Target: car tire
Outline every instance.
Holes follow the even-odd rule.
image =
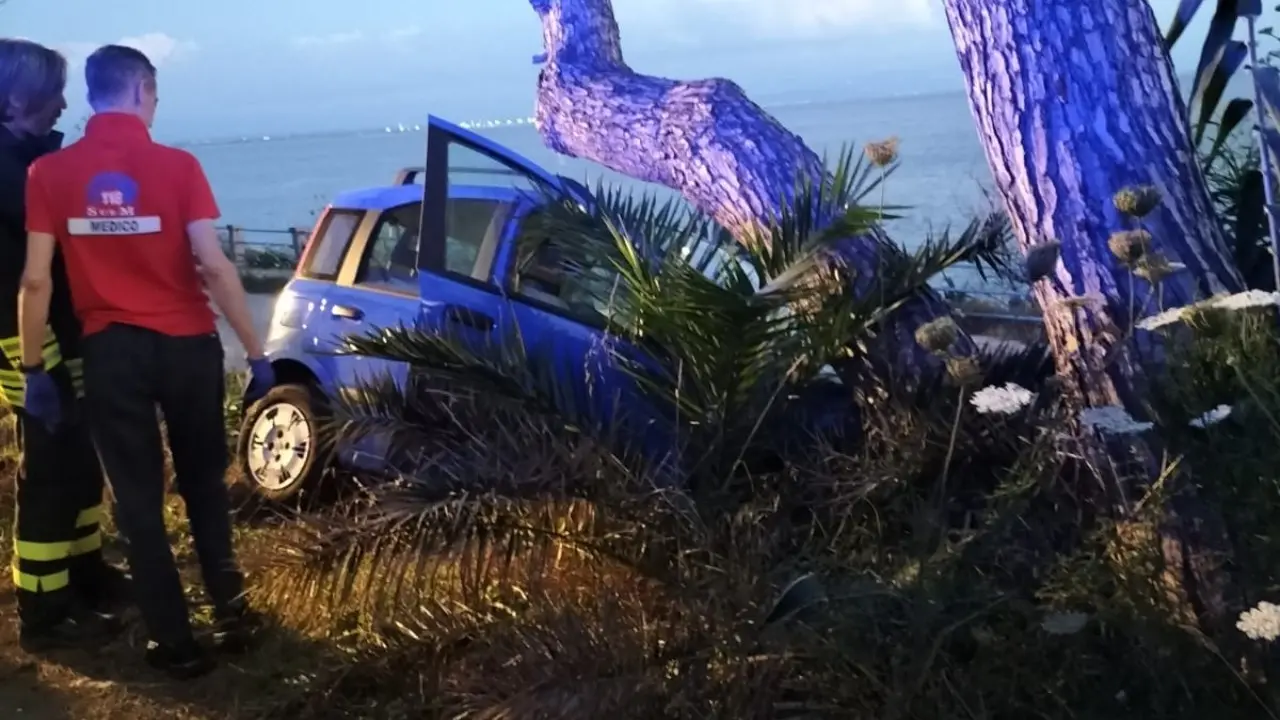
[[[257,496],[273,503],[297,502],[302,496],[319,490],[327,467],[327,446],[322,435],[325,429],[323,403],[313,389],[301,384],[278,385],[246,410],[240,433],[237,456],[243,480]]]

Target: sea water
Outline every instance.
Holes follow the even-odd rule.
[[[963,222],[993,207],[988,197],[990,174],[963,94],[958,93],[874,100],[803,102],[766,108],[787,127],[802,136],[810,147],[834,160],[845,146],[860,152],[866,143],[894,136],[900,138],[901,162],[881,191],[877,188],[865,203],[908,206],[890,227],[897,241],[909,246],[918,243],[930,232]],[[186,145],[203,162],[222,210],[223,222],[249,228],[274,229],[311,225],[318,212],[337,191],[390,183],[398,169],[425,163],[425,117],[417,127],[401,125],[335,134],[245,139]],[[641,190],[656,188],[624,178],[590,162],[560,156],[546,148],[528,118],[477,119],[444,118],[464,124],[544,167],[592,186],[599,180]]]

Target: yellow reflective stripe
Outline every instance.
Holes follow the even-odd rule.
[[[13,581],[16,587],[22,590],[35,593],[43,591],[50,592],[69,587],[70,579],[69,571],[64,570],[48,575],[41,576],[24,573],[14,566],[13,571]]]
[[[84,377],[83,360],[80,358],[67,358],[64,364],[68,371],[74,392],[78,398],[84,397]]]
[[[9,405],[23,408],[24,400],[25,381],[20,372],[6,369],[0,371],[0,397]],[[42,359],[46,367],[53,368],[63,362],[60,346],[51,326],[46,326],[45,338],[42,350]],[[0,338],[0,350],[12,366],[21,365],[21,341],[19,336]],[[71,359],[66,362],[77,399],[84,396],[83,381],[83,365],[81,359]]]
[[[62,361],[62,356],[59,347],[56,342],[46,345],[43,349],[43,360],[46,368],[52,368]]]
[[[12,370],[0,370],[0,395],[8,404],[21,407],[24,400],[25,380],[20,372]]]
[[[20,559],[38,562],[46,562],[67,559],[72,545],[70,541],[44,543],[18,540],[15,544],[15,554]]]
[[[82,528],[98,524],[102,521],[105,512],[103,504],[98,505],[81,511],[77,517],[76,526]]]
[[[88,536],[74,541],[70,543],[69,556],[74,557],[100,550],[102,547],[102,534],[96,531]]]
[[[51,366],[61,361],[61,353],[56,337],[51,326],[46,326],[43,353],[45,364]],[[0,351],[11,361],[20,360],[21,340],[18,336],[0,338]]]

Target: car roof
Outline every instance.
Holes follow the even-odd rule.
[[[397,185],[365,188],[346,191],[337,194],[330,205],[335,209],[366,211],[383,211],[416,202],[421,202],[423,197],[423,186],[416,184]],[[451,185],[449,189],[450,198],[489,199],[506,202],[514,202],[522,191],[514,187],[475,185]]]

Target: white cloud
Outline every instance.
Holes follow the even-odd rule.
[[[291,44],[297,47],[317,47],[341,45],[347,45],[359,42],[365,39],[364,33],[357,31],[349,31],[316,36],[301,36],[292,39]]]
[[[857,30],[876,30],[884,27],[926,24],[937,18],[933,0],[779,0],[616,0],[615,5],[625,30],[625,19],[642,14],[649,23],[660,22],[667,26],[692,23],[696,18],[702,24],[708,21],[745,27],[758,37],[811,37]]]
[[[791,0],[791,4],[748,0],[703,0],[729,5],[741,5],[743,10],[753,15],[762,29],[772,28],[804,34],[816,34],[828,31],[861,28],[872,29],[876,26],[924,23],[934,19],[934,9],[930,0]]]
[[[138,36],[129,37],[119,40],[118,44],[136,49],[144,53],[157,68],[183,56],[188,53],[198,49],[194,42],[179,40],[164,33],[154,32]]]
[[[194,42],[181,40],[161,32],[153,32],[119,39],[113,43],[136,49],[144,53],[157,69],[199,48]],[[89,55],[105,43],[73,42],[63,44],[57,47],[67,58],[69,63],[74,67],[82,65]]]
[[[420,37],[425,33],[424,29],[417,25],[410,25],[377,32],[348,31],[319,35],[298,36],[290,39],[289,43],[296,49],[304,50],[324,48],[348,47],[384,43],[398,46]]]
[[[388,34],[388,38],[392,41],[401,41],[415,38],[423,34],[423,29],[416,25],[394,29]]]

